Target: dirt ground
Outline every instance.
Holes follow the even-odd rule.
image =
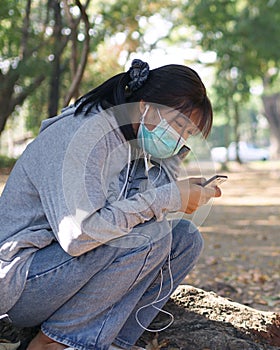
[[[280,312],[280,174],[280,162],[264,162],[262,163],[252,163],[240,166],[231,163],[228,172],[221,172],[229,177],[228,182],[222,185],[223,196],[214,200],[212,207],[205,221],[201,224],[200,229],[205,241],[204,251],[195,269],[183,282],[206,290],[213,290],[221,296],[226,296],[237,302],[239,302],[257,309]],[[0,194],[8,176],[8,172],[1,171],[0,176]]]

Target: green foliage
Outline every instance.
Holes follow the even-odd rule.
[[[53,111],[64,107],[64,99],[73,79],[73,75],[78,69],[71,64],[75,53],[77,65],[85,43],[85,26],[83,20],[77,27],[71,27],[80,17],[80,11],[75,1],[67,4],[62,1],[53,1],[43,0],[31,1],[31,9],[28,8],[28,0],[7,0],[0,10],[0,80],[0,102],[7,98],[11,100],[11,107],[4,111],[0,111],[0,131],[8,115],[13,113],[16,106],[22,105],[25,100],[24,107],[28,110],[26,124],[27,128],[37,134],[41,120],[53,115]],[[88,65],[81,84],[75,93],[75,97],[98,85],[110,76],[122,70],[118,61],[120,54],[127,51],[127,58],[130,52],[136,51],[138,46],[141,35],[135,35],[139,28],[138,24],[139,16],[160,7],[160,5],[148,4],[144,6],[138,2],[124,0],[113,2],[97,1],[86,9],[90,24],[89,32],[90,38],[90,54],[88,58]],[[111,43],[111,38],[118,33],[125,33],[126,39],[123,44]],[[38,88],[34,88],[34,83],[39,77],[43,77]],[[75,45],[76,51],[72,50]]]
[[[198,0],[193,2],[189,7],[189,12],[190,20],[202,34],[200,42],[204,50],[212,50],[216,52],[217,56],[217,78],[217,83],[225,84],[224,79],[228,81],[230,91],[239,91],[243,96],[247,93],[249,93],[250,81],[267,74],[272,67],[276,68],[275,74],[278,74],[280,42],[277,35],[280,31],[280,2],[273,0],[269,1],[257,0],[253,2],[246,0]]]
[[[21,17],[22,3],[16,0],[8,0],[10,1],[5,1],[1,4],[0,9],[0,58],[1,60],[13,58],[17,57],[17,51],[18,51],[17,47],[19,47],[20,43]]]
[[[215,111],[215,122],[213,132],[213,145],[229,144],[234,131],[236,137],[242,133],[248,134],[243,124],[245,120],[251,126],[250,113],[244,113],[246,104],[252,98],[251,89],[256,82],[264,87],[264,94],[279,91],[279,83],[280,43],[278,36],[280,29],[280,2],[276,0],[257,0],[253,2],[248,0],[196,0],[192,1],[186,1],[181,10],[186,16],[181,21],[181,25],[186,24],[192,25],[197,32],[198,43],[204,51],[212,51],[216,53],[215,70],[215,81],[211,90],[211,95]]]
[[[4,155],[0,155],[0,168],[9,168],[13,167],[17,159],[13,158],[10,158]]]
[[[216,53],[217,58],[213,65],[216,75],[211,94],[213,98],[217,123],[214,127],[222,127],[222,133],[233,123],[233,105],[238,104],[241,109],[251,96],[250,90],[252,82],[264,80],[277,91],[279,84],[280,43],[278,36],[280,29],[280,1],[276,0],[198,0],[148,1],[112,0],[104,1],[98,0],[90,3],[86,11],[90,20],[90,54],[82,82],[79,87],[78,94],[82,94],[95,87],[109,77],[123,70],[123,63],[130,58],[131,53],[148,51],[158,45],[178,44]],[[44,79],[40,86],[28,94],[24,106],[27,110],[26,126],[36,134],[42,120],[48,116],[51,80],[57,64],[59,64],[59,74],[58,78],[59,88],[57,95],[59,109],[64,105],[63,99],[71,84],[72,74],[70,65],[73,45],[77,45],[77,55],[81,54],[84,43],[84,23],[78,26],[75,32],[71,32],[64,1],[37,0],[31,2],[27,47],[23,50],[24,30],[27,18],[26,13],[27,0],[6,0],[0,6],[0,69],[6,80],[0,87],[5,86],[17,75],[13,96],[17,97],[17,92],[27,91],[36,77],[43,75]],[[151,44],[147,42],[147,28],[154,32],[163,29],[164,44],[161,36]],[[79,18],[80,12],[74,2],[68,2],[73,21]],[[58,4],[61,23],[60,31],[57,27],[57,14],[54,9]],[[159,28],[155,17],[162,19],[163,28]],[[68,41],[71,35],[75,36],[76,40]],[[117,40],[120,35],[123,39]],[[59,63],[54,59],[59,58]]]
[[[28,100],[25,105],[26,109],[27,109],[25,122],[27,130],[32,131],[34,135],[37,135],[39,131],[42,120],[46,119],[48,114],[46,100],[46,93],[45,93],[48,89],[48,81],[44,81],[40,89],[39,89],[28,98]]]

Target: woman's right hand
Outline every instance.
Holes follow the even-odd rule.
[[[210,186],[206,187],[202,187],[201,184],[206,181],[205,178],[190,178],[182,180],[176,182],[179,189],[181,196],[181,208],[178,210],[190,214],[197,210],[201,206],[207,203],[211,198],[216,197],[221,197],[221,191],[219,187],[212,187]]]

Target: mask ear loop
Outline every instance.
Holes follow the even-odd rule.
[[[144,119],[147,114],[148,110],[149,110],[150,106],[149,104],[146,104],[144,113],[142,114],[141,118],[141,122],[144,122]]]
[[[144,146],[144,140],[142,137],[142,147],[144,155],[145,170],[147,177],[148,175],[148,169],[149,171],[148,160],[147,153]],[[141,117],[140,124],[142,124],[143,126],[145,117],[146,116],[148,111],[150,107],[150,106],[148,103],[145,107],[145,110]]]
[[[157,108],[157,112],[159,116],[161,122],[163,119],[160,113],[159,108]]]

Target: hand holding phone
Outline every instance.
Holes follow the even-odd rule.
[[[213,187],[218,187],[229,178],[225,175],[215,175],[202,184],[202,187],[210,186]]]

